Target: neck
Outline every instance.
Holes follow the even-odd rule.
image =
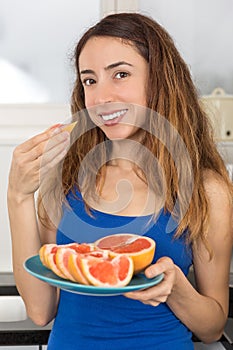
[[[136,167],[135,166],[135,165],[139,165],[140,150],[143,146],[141,145],[137,142],[133,140],[127,139],[123,139],[125,140],[116,140],[112,141],[112,150],[110,158],[110,163],[111,165],[120,167],[125,169],[126,170],[131,170]]]

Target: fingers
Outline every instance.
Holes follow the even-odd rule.
[[[39,168],[40,174],[40,178],[43,178],[45,174],[62,160],[65,156],[68,151],[69,147],[69,142],[66,142],[66,141],[62,143],[57,145],[57,146],[45,152],[41,159],[40,166],[40,170]]]
[[[49,137],[48,133],[46,132],[36,136],[17,147],[14,151],[13,156],[13,161],[14,165],[18,170],[20,174],[29,171],[36,171],[42,170],[43,167],[47,167],[50,162],[50,167],[55,164],[59,162],[65,155],[69,148],[70,142],[70,137],[68,132],[63,132],[59,131],[59,133],[54,133]]]
[[[170,294],[171,293],[166,293],[165,295],[159,294],[161,295],[154,296],[152,291],[149,292],[147,296],[147,290],[145,290],[143,291],[132,292],[126,293],[123,295],[126,297],[134,300],[138,300],[142,302],[143,304],[148,305],[157,306],[162,303],[165,303],[167,300]],[[156,291],[156,294],[158,294],[158,291]]]
[[[145,270],[145,274],[147,278],[152,278],[162,273],[167,273],[174,268],[174,264],[172,259],[168,257],[163,257],[159,259],[158,259],[156,263],[156,264],[151,265]]]
[[[70,139],[70,134],[66,131],[62,131],[62,130],[58,128],[51,131],[47,131],[41,134],[35,136],[29,140],[17,147],[16,150],[17,154],[24,156],[25,161],[32,161],[36,160],[41,157],[47,152],[48,152],[55,147],[59,145],[63,144],[63,142],[67,142],[68,143]]]
[[[46,172],[63,159],[69,149],[70,143],[70,133],[61,129],[59,126],[54,129],[50,129],[40,134],[33,137],[15,148],[12,161],[9,182],[12,188],[17,192],[26,194],[35,192],[39,186],[41,178]]]
[[[172,286],[169,280],[164,280],[155,286],[144,290],[141,290],[133,292],[126,293],[125,296],[132,299],[137,300],[139,300],[145,304],[149,304],[155,306],[156,306],[167,301],[167,299],[171,293],[172,291]]]
[[[19,145],[17,148],[18,149],[23,153],[27,153],[28,152],[34,148],[42,143],[47,141],[54,135],[62,131],[58,127],[54,129],[49,129],[33,137]]]
[[[164,274],[164,278],[160,283],[155,286],[146,289],[133,292],[126,293],[125,296],[132,299],[136,300],[140,300],[142,303],[154,306],[158,306],[161,302],[162,303],[166,302],[169,296],[171,295],[175,281],[176,272],[176,268],[172,260],[168,257],[164,257],[159,259],[156,263],[148,267],[145,271],[146,277],[151,278],[156,276],[162,273]]]
[[[67,147],[70,143],[70,136],[69,132],[65,131],[62,130],[59,134],[55,135],[49,139],[44,150],[48,152],[49,151],[58,145],[61,144],[65,143]]]
[[[40,181],[42,181],[47,172],[53,168],[64,158],[68,151],[70,146],[70,137],[69,133],[65,131],[66,132],[62,132],[59,134],[54,136],[48,140],[43,150],[38,152],[37,156],[38,156],[36,165],[40,176]],[[38,151],[34,149],[34,152]]]

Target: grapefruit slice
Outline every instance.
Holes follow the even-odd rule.
[[[50,244],[45,244],[40,248],[39,253],[40,259],[43,265],[50,269],[51,270],[57,275],[62,278],[68,279],[67,278],[67,277],[57,265],[56,258],[57,250],[62,248],[61,247],[73,248],[75,250],[76,248],[77,250],[79,245],[75,243],[71,243],[73,244],[64,245]]]
[[[48,268],[50,268],[48,260],[48,256],[54,252],[54,248],[56,250],[57,245],[55,244],[46,244],[42,246],[39,251],[39,256],[42,263],[42,264]]]
[[[154,240],[146,236],[137,235],[133,234],[124,233],[120,234],[117,234],[106,236],[102,238],[95,242],[96,246],[101,249],[106,249],[111,251],[110,255],[114,257],[120,254],[127,255],[133,259],[134,267],[134,273],[136,274],[145,269],[149,265],[150,265],[153,259],[156,245]]]
[[[75,254],[74,252],[70,254],[68,258],[68,269],[74,280],[75,281],[82,284],[88,285],[89,283],[87,279],[84,275],[82,271],[81,265],[81,261],[80,254]]]
[[[68,245],[65,246],[70,248],[74,250],[76,251],[74,252],[81,254],[85,254],[90,253],[95,250],[95,246],[92,244],[83,243],[81,244],[76,243],[72,243]]]
[[[42,246],[39,251],[40,261],[41,259],[42,264],[51,270],[57,275],[62,278],[66,278],[66,277],[58,268],[56,262],[56,255],[58,247],[58,245],[54,244],[46,244]]]
[[[105,251],[97,249],[88,253],[81,253],[77,254],[73,253],[69,255],[68,262],[68,269],[70,273],[76,282],[83,284],[89,284],[89,282],[85,276],[82,270],[82,266],[81,259],[91,257],[104,259],[108,259],[109,257],[109,252],[105,250]]]
[[[58,267],[56,261],[56,252],[50,254],[47,256],[48,266],[49,264],[48,268],[58,276],[64,279],[67,279],[66,275],[62,273],[62,272]]]
[[[69,132],[70,133],[71,133],[77,123],[77,121],[69,124],[66,124],[62,126],[62,129]]]
[[[58,123],[50,127],[48,130],[50,130],[60,127],[64,130],[69,132],[70,133],[71,133],[77,123],[77,121],[75,122],[73,122],[69,124],[64,124]]]
[[[77,253],[75,253],[75,250],[68,247],[61,247],[59,248],[58,248],[55,256],[55,260],[57,268],[59,269],[62,274],[63,275],[64,275],[66,279],[73,281],[75,281],[74,277],[72,275],[69,270],[68,266],[68,262],[69,256],[72,254],[76,254],[77,256]]]
[[[112,259],[105,259],[92,257],[88,256],[80,259],[81,268],[85,276],[90,284],[95,286],[108,287],[120,287],[125,286],[131,281],[133,274],[134,270],[133,265],[133,260],[129,257],[124,255],[120,255]]]

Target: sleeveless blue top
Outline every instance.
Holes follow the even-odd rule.
[[[173,313],[166,303],[162,303],[155,307],[127,298],[122,295],[114,296],[95,296],[76,294],[61,290],[57,314],[49,337],[48,350],[110,350],[140,350],[144,349],[149,350],[193,350],[192,334],[187,328]],[[134,233],[148,236],[156,240],[156,249],[153,263],[162,256],[167,256],[173,259],[174,263],[179,266],[186,276],[192,263],[192,253],[191,248],[185,244],[185,233],[180,239],[174,239],[174,232],[176,225],[169,213],[160,212],[156,221],[152,221],[150,216],[130,217],[114,215],[92,210],[91,215],[87,214],[81,195],[77,192],[78,200],[70,193],[67,198],[71,208],[65,206],[62,218],[57,233],[57,244],[67,244],[73,242],[93,242],[99,238],[113,233]]]

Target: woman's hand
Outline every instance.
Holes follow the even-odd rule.
[[[33,137],[15,148],[13,155],[11,167],[9,175],[9,191],[15,195],[22,199],[35,193],[38,189],[40,185],[40,182],[49,170],[62,160],[69,148],[70,142],[70,135],[68,131],[64,131],[59,127],[55,128],[51,128],[40,134]]]
[[[145,274],[147,278],[152,278],[162,273],[164,274],[164,279],[159,284],[147,289],[131,292],[124,294],[127,297],[133,299],[138,300],[145,304],[148,304],[153,306],[157,306],[161,303],[166,302],[173,289],[176,279],[177,267],[170,258],[166,257],[162,257],[154,264],[150,266],[145,270]]]

